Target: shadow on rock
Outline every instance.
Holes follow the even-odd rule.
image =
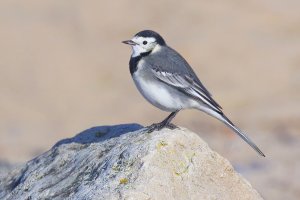
[[[56,143],[53,148],[57,147],[63,144],[76,143],[85,144],[101,142],[115,137],[118,137],[129,132],[133,132],[139,130],[143,128],[144,127],[138,124],[121,124],[121,125],[101,126],[91,128],[86,130],[71,138],[64,139]]]
[[[211,150],[205,142],[196,134],[182,128],[171,130],[166,128],[146,134],[142,126],[137,124],[124,124],[126,125],[104,126],[91,128],[71,138],[59,141],[53,148],[30,161],[24,166],[7,176],[0,179],[0,199],[6,200],[25,199],[51,199],[55,200],[66,199],[139,199],[143,200],[150,199],[243,199],[262,199],[258,193],[235,171],[227,160]]]

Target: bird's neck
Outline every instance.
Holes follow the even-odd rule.
[[[137,67],[139,62],[143,57],[148,56],[151,52],[150,50],[149,52],[145,52],[140,54],[136,56],[131,56],[129,63],[129,67],[131,75],[133,75],[134,72],[137,71]]]
[[[132,76],[133,74],[133,73],[137,71],[137,67],[139,60],[140,62],[141,56],[134,56],[136,57],[131,57],[129,63],[129,69]]]

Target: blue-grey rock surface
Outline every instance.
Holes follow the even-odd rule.
[[[228,161],[212,150],[208,146],[198,135],[183,128],[172,130],[168,129],[147,133],[142,126],[135,124],[125,124],[127,125],[105,126],[92,128],[85,131],[72,138],[62,140],[48,151],[5,175],[1,174],[0,179],[0,199],[10,200],[21,199],[98,199],[109,200],[111,199],[142,200],[153,199],[151,200],[170,199],[179,200],[192,199],[196,200],[203,199],[262,199],[246,180],[236,173]]]

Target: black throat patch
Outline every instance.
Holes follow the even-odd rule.
[[[129,63],[129,67],[131,75],[133,75],[133,73],[137,71],[137,66],[139,62],[141,59],[142,58],[150,54],[152,52],[150,51],[148,52],[142,53],[138,56],[134,57],[131,57]]]

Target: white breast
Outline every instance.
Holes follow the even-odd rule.
[[[172,112],[177,110],[173,108],[174,103],[175,103],[173,98],[169,91],[157,84],[153,82],[143,80],[143,79],[133,74],[133,78],[136,85],[141,94],[153,105],[163,110]]]
[[[146,71],[141,67],[142,63],[139,63],[138,69],[133,75],[133,79],[138,89],[143,96],[153,105],[165,111],[172,112],[184,108],[186,108],[187,104],[187,98],[175,89],[159,81],[154,78],[152,78],[144,72]]]

